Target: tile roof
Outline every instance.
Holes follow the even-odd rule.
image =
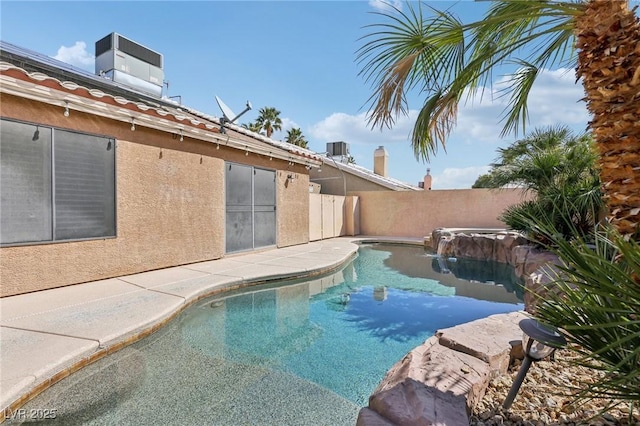
[[[186,131],[185,136],[222,144],[226,143],[235,148],[241,149],[258,150],[264,154],[268,153],[278,157],[277,151],[283,150],[291,155],[283,155],[293,162],[311,165],[319,165],[320,155],[311,151],[298,149],[295,145],[273,140],[233,124],[225,124],[226,129],[233,130],[227,137],[219,132],[220,122],[219,118],[197,111],[166,98],[155,98],[112,80],[93,74],[52,58],[0,40],[0,72],[3,82],[1,91],[15,94],[27,91],[20,82],[25,81],[50,89],[49,93],[39,94],[45,97],[49,94],[61,107],[68,103],[70,108],[94,112],[90,107],[96,107],[98,102],[119,108],[117,116],[111,117],[125,121],[136,119],[136,124],[152,126],[151,121],[168,131]],[[234,133],[246,136],[239,142]],[[69,100],[67,95],[75,95],[74,100]]]
[[[136,123],[169,131],[185,130],[192,133],[184,135],[215,143],[226,144],[238,149],[260,150],[262,154],[272,154],[283,159],[283,155],[276,155],[277,150],[285,151],[284,159],[310,166],[318,166],[321,162],[393,190],[421,190],[419,188],[392,178],[380,176],[361,166],[336,162],[322,154],[282,141],[277,141],[232,123],[226,123],[225,128],[232,131],[234,139],[230,144],[230,135],[226,136],[220,133],[220,118],[193,109],[167,98],[156,98],[130,87],[63,62],[37,52],[0,40],[0,74],[4,83],[13,82],[15,86],[20,86],[20,80],[27,80],[55,91],[59,99],[54,99],[63,107],[68,95],[73,95],[119,108],[117,118],[110,113],[111,118],[127,121],[135,116]],[[84,101],[78,101],[78,105],[69,105],[70,108],[80,109],[84,108],[87,112],[98,113],[96,102],[80,105]],[[11,92],[11,84],[2,84],[2,92]],[[257,142],[263,146],[254,146],[251,142]]]

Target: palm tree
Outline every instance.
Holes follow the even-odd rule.
[[[273,107],[264,107],[259,110],[259,115],[255,122],[260,126],[260,128],[265,130],[267,138],[271,136],[274,130],[281,130],[282,126],[282,122],[279,116],[280,115],[280,111]]]
[[[406,93],[414,88],[428,94],[418,116],[412,135],[412,144],[416,157],[426,160],[442,146],[455,123],[459,103],[490,85],[494,69],[504,65],[518,66],[502,93],[510,99],[504,114],[503,135],[524,130],[527,119],[527,97],[536,78],[542,70],[557,66],[574,67],[585,88],[587,107],[592,116],[590,126],[599,154],[600,177],[608,206],[608,219],[625,238],[640,239],[640,125],[640,55],[637,50],[640,33],[640,22],[625,0],[588,0],[581,2],[555,1],[521,1],[499,0],[492,3],[482,20],[465,24],[449,11],[433,10],[433,16],[423,16],[423,7],[409,7],[406,13],[399,10],[379,13],[390,22],[371,25],[372,32],[363,37],[364,44],[358,50],[357,60],[362,66],[360,73],[373,85],[374,92],[370,98],[370,124],[374,127],[392,126],[399,114],[408,112]],[[522,57],[518,56],[523,52],[534,52]]]
[[[472,189],[485,188],[495,188],[495,185],[490,174],[491,173],[486,173],[479,176],[476,180],[472,185]]]
[[[599,182],[595,165],[596,157],[591,136],[586,134],[578,136],[573,135],[572,131],[566,126],[537,128],[523,138],[516,141],[507,147],[498,149],[498,157],[484,180],[486,187],[499,188],[509,185],[521,187],[526,190],[536,191],[539,195],[554,187],[562,187],[565,183],[571,186],[579,186],[587,182],[593,189],[598,190]]]
[[[251,122],[249,123],[244,123],[243,122],[242,127],[256,133],[260,133],[262,129],[262,126],[256,122]]]
[[[584,348],[582,361],[606,370],[605,380],[594,384],[584,384],[585,393],[639,401],[638,348],[638,317],[640,278],[639,258],[640,178],[640,57],[639,53],[640,23],[626,0],[546,1],[521,1],[495,0],[481,21],[464,24],[448,11],[433,10],[433,17],[424,18],[421,7],[382,13],[390,22],[371,26],[375,30],[364,37],[365,42],[358,52],[357,60],[363,65],[360,73],[374,85],[369,118],[372,126],[391,126],[399,114],[408,112],[406,93],[414,88],[429,95],[419,112],[412,136],[412,144],[416,157],[426,159],[442,145],[455,123],[459,103],[487,87],[497,66],[518,65],[503,93],[509,100],[504,116],[503,134],[526,130],[528,93],[541,71],[556,66],[574,67],[585,89],[587,108],[593,117],[589,124],[597,148],[601,182],[608,206],[608,219],[622,237],[595,232],[596,252],[589,244],[569,242],[557,233],[554,225],[543,224],[536,233],[548,236],[550,249],[555,247],[569,277],[558,277],[556,283],[564,295],[542,303],[540,318],[565,330],[569,341]],[[574,311],[580,323],[564,313]],[[590,309],[574,309],[590,301]],[[523,221],[535,225],[531,217],[524,216]],[[534,52],[524,57],[517,56],[522,52]]]
[[[501,214],[500,219],[511,228],[525,232],[530,239],[539,243],[545,236],[536,233],[528,221],[522,218],[546,218],[547,222],[555,226],[558,234],[569,240],[578,237],[591,238],[604,206],[601,194],[599,177],[596,167],[596,155],[590,135],[574,136],[568,127],[561,126],[546,128],[538,128],[522,139],[516,141],[508,147],[499,149],[499,157],[482,180],[486,187],[499,188],[509,185],[520,187],[524,191],[533,191],[535,198],[509,207]]]
[[[285,141],[292,144],[306,149],[308,147],[308,143],[302,132],[300,128],[292,128],[287,131],[287,135]]]

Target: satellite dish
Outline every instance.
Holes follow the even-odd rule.
[[[221,130],[220,128],[221,133],[225,133],[224,125],[227,123],[234,123],[237,119],[248,111],[252,109],[251,102],[247,101],[245,109],[239,114],[235,115],[231,109],[217,96],[215,96],[216,101],[223,114],[221,121]]]

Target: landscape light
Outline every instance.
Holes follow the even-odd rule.
[[[522,346],[524,351],[525,357],[512,386],[502,406],[505,409],[509,409],[533,361],[538,361],[552,354],[556,349],[560,349],[566,345],[566,339],[555,329],[541,324],[537,321],[532,319],[524,319],[518,323],[523,332]]]

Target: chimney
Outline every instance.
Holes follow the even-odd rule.
[[[426,190],[431,190],[432,182],[432,177],[430,174],[430,169],[428,168],[425,177],[424,175],[423,188]]]
[[[385,146],[379,146],[374,152],[374,173],[387,178],[387,170],[388,154],[384,147]]]

